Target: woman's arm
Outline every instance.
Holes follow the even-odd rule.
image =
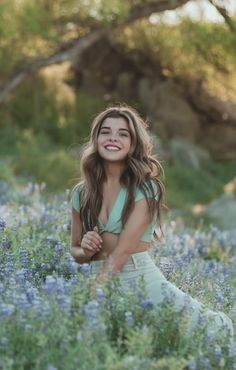
[[[71,254],[78,263],[85,263],[90,261],[92,256],[98,252],[101,248],[101,244],[102,240],[99,235],[97,226],[93,231],[86,232],[82,239],[82,225],[79,213],[72,207],[72,213],[71,218],[72,216],[71,235]]]
[[[147,200],[143,199],[137,202],[136,201],[134,208],[127,221],[122,232],[121,233],[116,246],[114,250],[105,261],[103,267],[99,273],[96,279],[97,282],[101,282],[106,279],[106,275],[114,275],[118,272],[122,270],[128,259],[131,254],[136,253],[141,237],[142,237],[151,221]]]
[[[72,221],[71,228],[71,254],[78,263],[85,263],[90,261],[91,257],[86,256],[83,249],[80,245],[82,237],[82,226],[79,213],[73,208],[72,207],[72,212],[71,217]]]

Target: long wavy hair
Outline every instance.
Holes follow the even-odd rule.
[[[161,234],[163,237],[162,222],[162,208],[165,207],[163,201],[165,190],[163,183],[160,179],[164,172],[160,163],[152,153],[153,144],[147,130],[148,124],[142,119],[136,110],[126,105],[120,105],[107,108],[106,110],[97,115],[93,121],[89,141],[85,144],[81,160],[81,178],[77,185],[72,189],[72,193],[79,190],[80,207],[80,216],[82,224],[83,233],[93,229],[94,226],[98,225],[98,218],[101,208],[103,200],[103,184],[106,180],[106,175],[102,159],[98,152],[98,137],[103,121],[107,118],[122,118],[128,123],[133,151],[126,156],[126,165],[120,179],[120,184],[126,187],[127,191],[127,199],[121,215],[121,220],[123,227],[134,207],[135,201],[135,192],[139,189],[144,195],[147,200],[151,217],[156,214]],[[155,238],[160,240],[155,231]]]

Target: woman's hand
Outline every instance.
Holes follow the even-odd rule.
[[[93,230],[94,231],[88,231],[83,237],[80,245],[83,249],[85,255],[89,257],[91,257],[95,254],[101,250],[103,241],[99,234],[99,231],[97,226],[95,226]]]

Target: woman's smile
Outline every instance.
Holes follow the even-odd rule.
[[[127,156],[131,149],[131,136],[128,123],[124,118],[106,118],[102,124],[98,136],[98,152],[101,158],[105,160],[119,161],[123,161]],[[111,152],[113,154],[110,156]]]
[[[106,150],[111,151],[118,151],[121,149],[117,146],[113,145],[106,145],[105,148]]]

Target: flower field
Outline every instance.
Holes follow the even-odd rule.
[[[144,370],[219,369],[236,370],[236,339],[230,341],[226,334],[222,332],[217,335],[206,334],[206,322],[199,320],[199,326],[187,336],[186,327],[187,313],[178,313],[173,310],[170,297],[159,307],[155,309],[152,303],[147,297],[141,280],[138,286],[133,285],[125,291],[121,291],[118,278],[97,289],[95,297],[91,293],[90,264],[78,265],[70,255],[70,204],[67,193],[54,196],[49,202],[44,199],[39,185],[29,183],[27,187],[10,194],[6,185],[0,197],[0,369],[9,370],[33,369],[38,370],[104,370]],[[179,230],[173,221],[165,229],[165,242],[155,245],[150,253],[167,278],[184,291],[198,299],[211,309],[226,312],[236,325],[236,232],[221,231],[212,225],[209,229],[187,230]]]

